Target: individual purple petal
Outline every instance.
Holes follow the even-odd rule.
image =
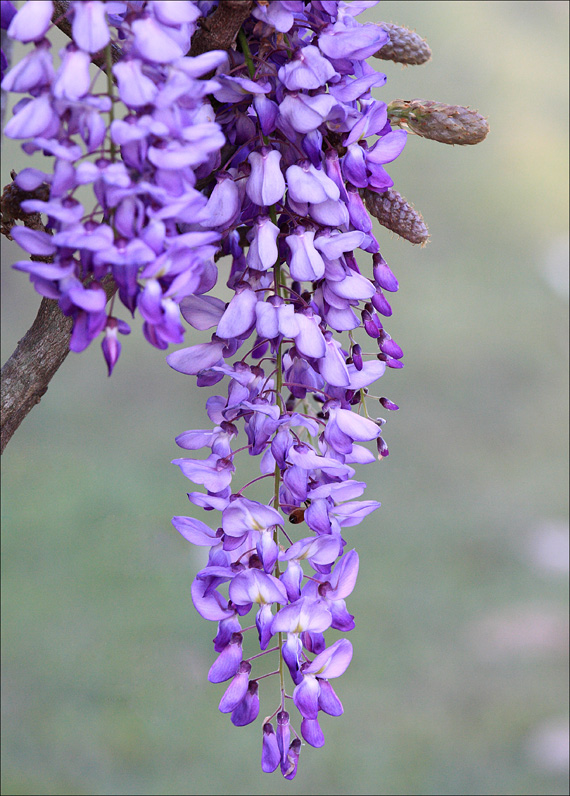
[[[53,12],[53,2],[50,0],[27,0],[13,17],[8,27],[7,36],[25,43],[42,39],[51,24],[51,19]]]
[[[45,93],[34,99],[28,101],[23,105],[17,104],[20,106],[17,113],[9,120],[4,129],[4,133],[8,138],[22,139],[54,133],[59,125],[59,120],[52,106],[50,96]]]
[[[235,726],[245,726],[255,721],[259,713],[260,706],[258,692],[258,684],[255,680],[250,682],[247,693],[244,698],[233,711],[231,717],[232,724]]]
[[[67,291],[67,295],[74,304],[89,313],[97,313],[104,310],[107,300],[106,294],[102,287],[95,283],[91,283],[87,288],[80,284],[73,286]]]
[[[366,160],[371,163],[383,165],[396,159],[401,153],[406,143],[408,133],[404,130],[397,130],[387,134],[379,139],[372,148],[366,151]]]
[[[382,397],[379,399],[382,406],[387,409],[393,411],[399,410],[399,406],[390,400],[384,397]]]
[[[251,168],[251,173],[246,184],[246,192],[251,201],[260,206],[270,206],[280,201],[283,197],[285,190],[285,181],[279,165],[281,158],[281,154],[277,149],[269,150],[265,148],[260,152],[251,152],[248,157]]]
[[[314,230],[308,230],[303,227],[297,227],[292,235],[287,236],[285,240],[291,252],[289,267],[291,277],[300,281],[314,281],[321,278],[324,274],[325,270],[325,265],[321,256],[314,247]]]
[[[342,472],[346,472],[351,468],[348,468],[341,462],[336,459],[319,455],[308,445],[304,443],[299,443],[291,447],[286,458],[295,466],[304,470],[322,469]]]
[[[272,622],[272,633],[282,632],[293,633],[299,633],[306,630],[318,632],[323,632],[330,627],[331,617],[329,609],[320,601],[311,600],[307,598],[302,598],[293,604],[287,605],[278,612]]]
[[[389,303],[385,297],[379,288],[371,298],[371,302],[376,310],[381,314],[386,317],[390,317],[392,314],[392,309]]]
[[[277,308],[271,304],[264,302],[258,302],[255,308],[256,314],[256,326],[257,332],[260,338],[273,339],[277,337],[279,333],[279,329]]]
[[[33,89],[37,91],[41,87],[51,85],[54,77],[54,71],[52,61],[52,55],[48,48],[42,43],[18,62],[2,80],[2,90],[24,93]]]
[[[371,233],[372,229],[372,223],[371,218],[365,207],[359,192],[357,189],[349,187],[347,191],[348,199],[347,205],[351,223],[357,229],[365,233]]]
[[[349,224],[350,219],[347,207],[343,201],[337,201],[330,199],[326,201],[315,205],[310,205],[309,210],[309,214],[311,218],[324,226],[337,227],[345,226]]]
[[[217,89],[213,92],[213,96],[220,102],[227,102],[232,103],[241,102],[247,95],[265,94],[270,91],[270,85],[267,83],[257,83],[245,77],[236,77],[223,74],[219,74],[216,78],[221,87]]]
[[[326,343],[315,316],[297,313],[296,318],[299,329],[298,334],[294,337],[296,346],[298,350],[302,355],[313,358],[320,358],[324,356],[326,352]]]
[[[387,33],[382,27],[371,23],[347,28],[339,21],[319,37],[319,48],[324,54],[333,59],[346,59],[363,60],[375,54],[390,39]]]
[[[373,269],[374,278],[377,284],[382,288],[391,292],[396,292],[399,287],[398,281],[384,259],[379,254],[375,254],[373,260],[374,264]]]
[[[261,130],[264,135],[269,135],[275,130],[275,126],[279,111],[278,105],[263,94],[255,94],[253,104],[259,119]]]
[[[330,332],[325,333],[326,349],[325,354],[319,365],[319,369],[321,374],[329,384],[336,386],[349,386],[350,380],[348,371],[343,357],[340,351],[340,343],[333,338]]]
[[[277,739],[274,729],[271,723],[268,722],[263,725],[263,735],[262,748],[261,767],[263,772],[268,773],[274,772],[281,760],[281,754],[279,750]]]
[[[226,690],[219,704],[218,710],[223,713],[230,713],[235,710],[238,705],[245,697],[248,691],[249,679],[249,675],[251,671],[251,664],[245,661],[240,663],[237,673],[232,681]]]
[[[320,681],[320,690],[318,700],[318,707],[324,712],[332,716],[339,716],[344,713],[342,704],[328,680],[324,679]]]
[[[280,556],[280,560],[292,561],[293,559],[302,560],[308,559],[311,563],[326,564],[332,563],[338,557],[338,541],[328,534],[324,536],[310,537],[299,540],[292,545],[287,551]],[[311,501],[312,506],[315,501]]]
[[[357,144],[353,144],[348,147],[345,155],[342,159],[342,169],[346,179],[351,182],[354,186],[362,188],[367,187],[368,181],[364,149]]]
[[[262,563],[264,571],[268,573],[272,572],[278,557],[279,549],[277,544],[273,538],[272,532],[268,531],[264,531],[259,536],[259,538],[256,544],[256,550]]]
[[[208,227],[219,227],[224,228],[230,225],[236,218],[240,209],[240,200],[238,187],[232,178],[228,175],[220,175],[217,179],[217,183],[212,192],[205,207],[197,215],[196,220],[201,226]]]
[[[203,331],[217,325],[225,310],[225,303],[221,300],[213,296],[204,296],[192,295],[184,297],[180,303],[180,309],[183,316],[188,323],[196,329]]]
[[[46,173],[34,168],[26,168],[19,172],[14,181],[16,185],[25,191],[32,191],[43,183],[51,179],[51,175],[47,175]]]
[[[105,18],[105,4],[96,0],[83,1],[74,3],[74,16],[72,24],[72,35],[75,42],[81,49],[90,53],[94,53],[104,48],[111,39]]]
[[[363,363],[362,370],[358,371],[353,364],[347,366],[349,377],[349,385],[351,389],[356,390],[360,389],[371,384],[381,377],[385,371],[385,363],[377,360],[370,360]]]
[[[352,593],[356,582],[359,566],[359,558],[356,550],[351,550],[343,556],[335,567],[333,574],[329,579],[332,588],[326,594],[327,598],[331,600],[344,599]]]
[[[204,618],[211,621],[219,621],[234,616],[235,612],[234,609],[229,609],[227,602],[217,590],[208,588],[208,583],[200,580],[196,578],[192,584],[191,591],[192,601],[198,613]]]
[[[159,0],[159,2],[152,2],[152,9],[158,21],[166,25],[177,26],[183,23],[191,23],[196,21],[200,17],[201,12],[196,3],[185,0]]]
[[[329,510],[330,506],[327,500],[311,498],[311,503],[305,513],[305,520],[309,528],[317,533],[324,534],[331,534],[331,523],[329,515]],[[317,563],[332,563],[338,554],[338,541],[332,540],[335,544],[331,546],[331,553],[336,550],[334,557],[328,561],[320,561]],[[321,537],[328,539],[333,537]]]
[[[190,480],[197,484],[202,484],[209,492],[219,492],[227,487],[231,483],[232,477],[235,467],[231,460],[221,457],[216,454],[213,454],[204,460],[186,459],[176,459],[171,462],[180,467],[183,474]]]
[[[184,51],[180,44],[159,24],[151,16],[144,18],[138,18],[132,24],[134,39],[133,43],[136,50],[143,59],[155,63],[169,63],[184,55]]]
[[[317,719],[318,713],[318,699],[320,687],[316,677],[304,673],[303,679],[296,687],[293,693],[293,699],[296,706],[299,711],[304,718]]]
[[[317,719],[313,719],[303,718],[301,725],[301,732],[306,742],[312,746],[318,748],[322,747],[324,745],[325,741],[324,735]]]
[[[330,61],[322,56],[317,47],[309,45],[295,52],[294,59],[287,62],[278,72],[278,79],[291,91],[315,89],[320,87],[337,74]]]
[[[313,96],[302,94],[288,94],[279,105],[280,116],[297,132],[303,134],[316,130],[328,117],[332,110],[337,104],[336,99],[329,94],[320,94]]]
[[[274,509],[259,502],[242,498],[236,498],[223,513],[222,522],[225,533],[237,536],[250,531],[264,531],[277,525],[281,525],[283,521],[280,514]]]
[[[175,68],[183,71],[186,76],[194,78],[201,77],[227,63],[228,57],[227,53],[222,50],[212,50],[193,57],[184,57],[178,60],[174,64]],[[172,7],[180,7],[178,0],[171,3]]]
[[[153,102],[158,92],[156,84],[141,71],[142,62],[138,59],[127,59],[119,62],[114,65],[112,71],[117,79],[119,94],[123,102],[128,106],[134,108],[138,108]]]
[[[300,588],[303,576],[303,571],[298,562],[294,560],[290,560],[287,568],[284,573],[281,574],[280,579],[286,588],[288,599],[292,602],[299,599],[300,595]]]
[[[256,5],[252,10],[252,16],[262,20],[273,27],[278,31],[282,33],[288,32],[294,24],[294,19],[293,15],[287,7],[287,3],[281,2],[277,3],[269,3],[266,5]]]
[[[258,217],[254,230],[254,234],[248,252],[246,259],[249,267],[261,271],[265,271],[274,266],[278,257],[277,239],[279,232],[279,228],[266,216]]]
[[[329,602],[330,604],[332,619],[331,627],[342,632],[349,632],[355,628],[354,616],[349,613],[344,600],[340,599]]]
[[[341,676],[346,670],[351,661],[353,652],[351,643],[346,639],[339,639],[313,660],[303,672],[307,675],[312,674],[329,679]],[[307,718],[316,718],[316,714],[312,716],[304,714]]]
[[[56,247],[53,242],[53,237],[40,230],[34,230],[24,226],[20,226],[16,225],[11,229],[10,234],[19,245],[26,251],[34,255],[51,255],[56,251]]]
[[[187,348],[177,350],[167,356],[167,362],[171,368],[179,372],[191,375],[196,375],[203,369],[212,367],[222,361],[222,352],[225,346],[224,342],[215,342],[209,343],[201,344]]]
[[[345,76],[341,82],[330,87],[330,91],[340,102],[347,103],[359,99],[369,92],[370,88],[382,86],[386,83],[386,75],[372,70],[369,74],[365,74],[355,80]]]
[[[334,420],[342,431],[353,440],[364,441],[375,439],[380,433],[380,429],[375,422],[359,415],[355,412],[345,409],[340,409],[331,410],[331,416],[334,416]]]
[[[287,602],[286,591],[282,583],[273,576],[255,569],[249,569],[238,574],[232,581],[229,588],[230,599],[237,605],[242,605],[250,603],[257,603],[261,605],[267,605],[276,602],[283,604]]]
[[[372,500],[370,501],[361,501],[354,503],[347,503],[341,506],[338,506],[333,509],[333,513],[337,518],[341,527],[349,527],[359,524],[365,516],[380,507],[380,502]]]
[[[237,673],[242,661],[242,642],[243,638],[240,633],[234,633],[231,638],[230,642],[221,652],[218,657],[209,670],[208,677],[209,682],[214,683],[220,683],[226,681],[232,677]]]
[[[213,530],[204,523],[193,518],[181,516],[176,516],[172,518],[172,523],[176,529],[180,532],[183,537],[192,543],[201,546],[211,546],[220,542],[220,538],[217,534],[217,531]]]
[[[233,297],[218,324],[217,330],[217,334],[219,338],[228,339],[238,337],[245,333],[255,323],[255,308],[257,301],[257,295],[253,290],[245,289],[237,293]]]
[[[59,280],[71,276],[76,268],[72,260],[69,264],[61,265],[59,263],[53,264],[49,264],[33,261],[18,261],[12,265],[13,269],[29,273],[34,277],[45,280]]]
[[[338,233],[330,235],[321,235],[315,241],[315,247],[321,251],[329,260],[339,258],[343,253],[351,251],[361,246],[366,237],[363,232],[356,230],[343,233]]]
[[[286,759],[281,762],[281,772],[285,779],[292,780],[296,776],[301,747],[301,742],[299,738],[295,738],[290,744],[287,753]]]
[[[288,750],[290,739],[290,719],[288,711],[280,711],[277,715],[277,730],[276,734],[278,747],[282,761],[285,761]]]
[[[270,604],[262,604],[255,618],[255,623],[258,631],[258,635],[261,651],[266,649],[272,637],[271,624],[273,617]],[[251,606],[251,602],[245,606]]]
[[[127,324],[113,317],[108,317],[105,329],[105,335],[101,344],[103,353],[108,369],[108,375],[111,376],[115,365],[120,355],[121,349],[121,344],[118,339],[117,333],[130,334],[130,329]]]

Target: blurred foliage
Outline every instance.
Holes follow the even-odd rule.
[[[401,282],[387,329],[406,351],[406,369],[387,373],[377,389],[402,406],[385,428],[391,457],[362,473],[383,508],[345,536],[361,555],[360,578],[348,605],[359,623],[351,635],[356,656],[338,686],[346,715],[323,720],[327,745],[319,751],[304,746],[298,776],[292,783],[260,773],[260,726],[237,730],[216,708],[224,687],[206,683],[215,629],[194,613],[189,586],[203,558],[170,527],[171,515],[188,513],[184,481],[169,460],[179,454],[173,440],[180,431],[209,423],[193,381],[169,370],[161,353],[150,349],[135,325],[112,380],[108,379],[99,347],[69,356],[44,397],[6,448],[3,465],[3,794],[516,794],[567,793],[567,482],[567,305],[567,2],[383,2],[365,15],[416,28],[430,43],[434,60],[422,68],[373,62],[389,79],[379,99],[423,97],[475,107],[490,118],[491,135],[477,148],[451,148],[410,136],[405,154],[389,168],[399,191],[423,212],[433,237],[427,249],[416,249],[379,229],[382,251]],[[23,276],[8,267],[20,255],[3,241],[3,361],[32,321],[39,301]],[[2,185],[25,161],[16,143],[4,141]],[[274,709],[269,681],[261,681],[262,712]]]

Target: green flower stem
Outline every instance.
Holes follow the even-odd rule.
[[[107,94],[111,100],[111,104],[109,112],[109,124],[111,125],[114,120],[114,104],[113,89],[114,87],[112,70],[113,62],[112,56],[111,43],[109,42],[105,48],[106,69],[107,81]],[[114,162],[116,158],[116,147],[111,137],[110,142],[110,150],[111,160]]]
[[[246,35],[241,28],[237,37],[251,78],[255,78],[255,68]],[[280,342],[278,347],[276,359],[276,399],[281,409],[284,409],[281,393],[283,380],[282,375],[282,343]],[[284,662],[282,653],[283,637],[281,631],[278,635],[279,663],[279,673],[282,709],[283,707],[285,689],[284,684]],[[279,494],[281,475],[279,467],[276,463],[274,478],[274,495],[273,502],[275,510],[279,511]],[[278,258],[274,268],[275,295],[280,296],[281,272],[281,266]],[[270,206],[269,211],[271,220],[277,227],[277,215],[275,206]],[[274,576],[278,578],[281,574],[278,560],[275,563]],[[274,530],[274,542],[279,546],[279,536],[278,525]],[[270,142],[266,136],[262,135],[263,140],[266,145]]]

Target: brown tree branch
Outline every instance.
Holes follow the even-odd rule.
[[[200,21],[200,27],[193,36],[189,56],[195,56],[213,50],[227,50],[231,48],[235,41],[241,27],[249,15],[253,6],[253,0],[223,0],[212,14]]]

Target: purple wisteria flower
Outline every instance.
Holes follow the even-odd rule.
[[[208,511],[208,523],[191,516],[175,516],[172,523],[185,540],[204,548],[208,560],[193,580],[190,596],[199,615],[218,624],[208,681],[225,686],[218,705],[236,727],[255,722],[260,710],[259,680],[272,677],[276,685],[271,707],[262,724],[261,770],[295,777],[303,741],[317,748],[325,743],[318,713],[340,716],[344,709],[330,682],[345,673],[353,654],[348,639],[329,640],[326,632],[349,633],[356,625],[347,603],[355,587],[359,564],[351,530],[381,505],[377,500],[361,500],[365,486],[355,468],[389,455],[368,389],[387,369],[401,367],[403,352],[382,324],[393,313],[385,294],[398,290],[398,282],[382,256],[361,196],[363,190],[382,192],[394,184],[384,167],[401,154],[407,133],[390,128],[386,104],[371,95],[386,79],[365,62],[389,41],[382,26],[358,23],[355,16],[375,3],[326,0],[256,0],[233,49],[188,55],[200,21],[217,7],[215,2],[71,2],[68,13],[72,37],[55,65],[50,44],[53,3],[28,1],[15,13],[7,6],[2,18],[12,39],[29,44],[29,53],[3,79],[2,88],[22,95],[4,131],[30,154],[41,150],[52,161],[52,169],[25,168],[15,180],[24,191],[47,185],[49,198],[28,200],[21,206],[46,218],[45,231],[14,227],[13,236],[28,253],[52,260],[16,262],[42,295],[57,299],[63,312],[73,319],[71,350],[82,351],[100,334],[109,375],[116,365],[129,325],[119,317],[120,306],[142,316],[145,339],[160,350],[184,341],[184,321],[203,335],[167,356],[169,366],[209,388],[225,380],[227,389],[206,399],[210,428],[186,430],[175,441],[188,454],[172,461],[198,489],[188,494],[191,505]],[[240,457],[258,457],[258,476],[239,487]],[[102,94],[94,88],[92,61],[105,64],[108,91]],[[109,307],[104,289],[112,279],[117,297]],[[382,396],[380,406],[393,411],[398,405]],[[215,292],[222,278],[229,292]]]

